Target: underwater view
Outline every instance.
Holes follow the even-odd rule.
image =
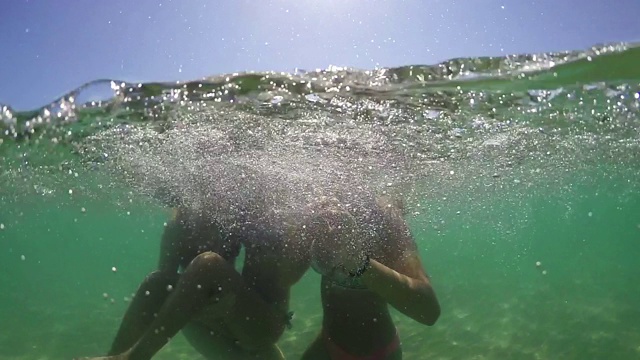
[[[130,83],[112,79],[93,81],[34,111],[15,111],[9,104],[1,105],[0,124],[0,289],[0,360],[63,359],[105,355],[142,280],[158,266],[161,238],[175,206],[211,211],[221,224],[232,224],[253,210],[296,217],[314,197],[339,196],[344,203],[357,204],[362,191],[395,196],[404,202],[404,215],[442,310],[433,327],[422,324],[391,308],[405,359],[639,359],[640,347],[640,181],[640,45],[620,43],[566,52],[454,59],[433,65],[420,65],[364,70],[336,67],[313,71],[220,74],[194,81]],[[320,275],[309,268],[291,290],[291,325],[277,342],[286,359],[299,359],[321,331],[323,311],[320,293]],[[154,359],[205,359],[180,333],[158,352]]]

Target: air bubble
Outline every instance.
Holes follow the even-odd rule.
[[[114,273],[117,272],[117,269],[114,265],[111,269],[113,273],[114,271]]]
[[[5,229],[5,225],[2,223],[0,223],[0,230],[4,230]]]
[[[166,289],[167,289],[168,292],[171,292],[173,290],[173,286],[171,285],[167,285]]]

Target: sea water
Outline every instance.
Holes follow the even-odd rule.
[[[488,58],[457,59],[430,66],[413,66],[365,71],[343,68],[307,72],[226,74],[190,82],[132,84],[114,80],[92,82],[37,110],[17,113],[8,106],[1,106],[0,169],[0,359],[64,359],[105,353],[139,282],[156,267],[160,237],[170,212],[168,197],[176,196],[191,207],[214,207],[217,215],[228,220],[251,206],[288,213],[297,211],[311,195],[356,194],[363,187],[405,198],[407,219],[442,306],[442,316],[434,327],[422,326],[393,310],[406,359],[640,359],[640,190],[640,47],[617,43],[581,51]],[[293,288],[291,308],[296,315],[279,343],[287,358],[297,359],[318,333],[322,315],[319,299],[319,276],[311,271]],[[199,359],[180,334],[156,356],[160,359]]]

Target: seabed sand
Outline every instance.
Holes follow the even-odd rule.
[[[627,325],[628,316],[638,316],[636,309],[621,307],[613,296],[608,300],[583,297],[552,298],[551,290],[523,292],[517,291],[502,299],[495,299],[497,284],[488,284],[479,291],[448,299],[446,310],[436,326],[432,327],[421,326],[394,312],[402,342],[404,359],[633,359],[640,356],[640,329]],[[91,312],[46,313],[46,309],[28,309],[24,318],[28,323],[14,323],[13,331],[3,331],[0,335],[0,360],[40,360],[67,359],[80,354],[96,355],[107,346],[119,320],[116,309],[122,310],[124,306],[106,305]],[[293,322],[294,327],[283,335],[279,345],[288,359],[297,359],[318,333],[320,323],[319,302],[302,298],[314,296],[301,294],[299,290],[294,296],[294,307],[297,315]],[[161,360],[180,359],[204,360],[180,334],[154,358]],[[37,314],[44,321],[38,326],[34,326],[38,319],[28,319]],[[20,326],[30,325],[28,334],[20,330]],[[314,287],[307,277],[305,288]]]

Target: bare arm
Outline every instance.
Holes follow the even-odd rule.
[[[378,205],[383,214],[383,232],[385,239],[384,261],[387,265],[372,259],[370,263],[370,268],[362,274],[362,281],[370,289],[377,293],[395,308],[418,322],[432,326],[440,316],[441,309],[433,288],[421,262],[417,247],[409,229],[404,219],[404,208],[401,202],[394,202],[384,198],[378,198]]]
[[[391,305],[406,315],[419,322],[428,325],[434,325],[440,314],[440,307],[434,291],[429,280],[424,271],[417,253],[411,252],[399,266],[397,271],[375,260],[370,260],[370,267],[361,277],[364,284],[383,298]]]
[[[179,210],[173,210],[173,216],[167,224],[163,232],[161,242],[158,266],[159,271],[167,275],[176,275],[179,267],[181,242],[185,234],[185,226],[184,221],[181,217]]]

